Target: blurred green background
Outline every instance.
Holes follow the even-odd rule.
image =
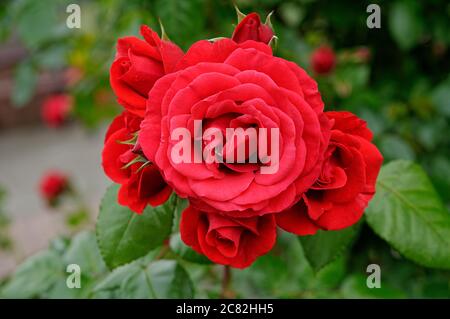
[[[296,62],[311,74],[310,55],[318,46],[327,45],[333,48],[337,57],[337,67],[328,75],[316,76],[327,110],[349,110],[366,120],[386,161],[397,159],[413,159],[423,166],[446,205],[450,207],[450,4],[444,0],[415,1],[401,0],[382,1],[266,0],[242,0],[235,2],[243,13],[259,12],[263,18],[273,10],[272,22],[279,41],[277,55]],[[115,53],[114,46],[118,37],[138,34],[140,24],[146,24],[159,31],[158,18],[162,21],[169,38],[185,50],[197,40],[231,35],[236,18],[232,2],[224,0],[150,0],[46,1],[17,0],[0,2],[0,42],[4,46],[14,45],[21,48],[21,58],[14,62],[12,75],[11,104],[16,108],[31,107],[39,75],[43,72],[64,72],[69,75],[68,84],[58,90],[67,92],[75,98],[74,117],[89,131],[121,112],[108,85],[109,67]],[[272,253],[259,259],[251,269],[233,272],[233,291],[237,297],[445,297],[450,297],[450,272],[423,268],[404,259],[365,226],[360,231],[359,239],[350,252],[315,274],[302,256],[301,246],[288,235],[284,235]],[[197,297],[215,297],[219,295],[216,269],[193,266],[188,269],[199,284]],[[383,289],[367,289],[365,267],[372,262],[382,265]],[[75,2],[81,6],[81,29],[66,28],[66,5]],[[366,26],[367,6],[375,2],[381,7],[381,29],[370,29]]]

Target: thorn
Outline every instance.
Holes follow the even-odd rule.
[[[238,20],[238,24],[247,16],[241,12],[236,4],[237,3],[234,3],[234,7],[237,15]]]
[[[271,39],[268,44],[272,49],[273,53],[274,52],[277,50],[278,44],[278,37],[274,35]]]
[[[161,31],[161,39],[165,41],[170,41],[170,39],[165,31],[165,29],[162,22],[160,18],[158,18],[159,23]]]
[[[273,26],[271,22],[271,16],[273,15],[274,11],[272,10],[267,16],[264,24],[268,26],[273,30]]]

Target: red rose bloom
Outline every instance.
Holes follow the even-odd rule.
[[[213,262],[238,268],[244,268],[253,263],[256,258],[270,251],[275,243],[276,237],[276,226],[274,218],[272,214],[265,215],[260,217],[242,218],[232,218],[216,213],[207,213],[188,207],[182,214],[180,226],[180,231],[182,240],[196,251],[207,256]]]
[[[67,176],[63,173],[56,171],[49,171],[41,178],[39,186],[40,194],[47,202],[52,203],[57,200],[59,196],[65,192],[68,188],[68,180]]]
[[[145,41],[135,37],[125,37],[118,40],[116,57],[111,67],[110,74],[110,80],[111,86],[117,96],[119,103],[124,106],[127,110],[139,116],[143,116],[146,108],[146,101],[149,91],[157,80],[165,74],[171,72],[183,53],[179,47],[172,43],[167,41],[161,40],[157,34],[145,25],[141,27],[141,33]]]
[[[274,35],[274,33],[270,26],[261,23],[260,16],[256,13],[250,13],[238,24],[233,33],[232,38],[235,42],[240,43],[248,40],[252,40],[268,44]]]
[[[300,235],[314,234],[318,229],[337,230],[353,225],[360,219],[364,211],[375,192],[375,184],[383,159],[375,145],[371,143],[372,135],[365,122],[349,112],[325,112],[327,116],[333,124],[330,141],[320,175],[316,182],[295,206],[276,216],[278,225],[287,231]]]
[[[322,74],[324,75],[330,73],[334,68],[336,63],[336,59],[334,51],[330,47],[322,46],[314,51],[311,57],[311,66],[314,71],[318,74]]]
[[[134,145],[130,142],[135,136],[135,132],[138,130],[141,119],[126,111],[125,111],[113,121],[105,136],[105,144],[102,156],[102,163],[105,173],[115,182],[122,185],[119,190],[118,200],[119,204],[126,206],[137,213],[141,213],[147,205],[157,206],[165,202],[170,196],[171,190],[163,180],[157,168],[142,157],[139,159],[141,152],[138,144]]]
[[[218,211],[237,217],[247,217],[281,211],[293,205],[303,193],[312,185],[319,175],[323,156],[329,137],[328,120],[323,113],[323,104],[315,82],[297,64],[272,56],[271,48],[261,42],[249,41],[239,44],[229,39],[225,39],[214,42],[200,41],[192,46],[178,65],[176,71],[158,80],[150,91],[145,118],[142,123],[138,140],[146,157],[160,168],[165,179],[179,196],[188,198],[197,209],[211,212]],[[173,130],[186,127],[192,132],[193,120],[202,120],[204,126],[225,132],[225,128],[279,128],[279,170],[272,174],[261,174],[261,164],[195,163],[174,163],[170,155],[176,142],[171,140]]]
[[[50,96],[44,100],[41,109],[41,116],[43,121],[47,126],[55,128],[61,126],[67,119],[72,109],[73,100],[71,96],[66,94],[58,94]]]

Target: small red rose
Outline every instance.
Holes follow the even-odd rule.
[[[196,251],[204,255],[214,262],[219,264],[228,265],[238,268],[243,268],[247,267],[253,263],[257,257],[265,254],[271,250],[276,240],[276,223],[273,215],[269,214],[260,217],[240,218],[231,218],[217,213],[208,213],[197,210],[192,207],[188,207],[182,214],[180,226],[180,231],[182,240]]]
[[[325,75],[330,73],[334,68],[336,64],[336,57],[334,52],[329,46],[323,46],[318,48],[312,53],[311,60],[311,66],[315,73]]]
[[[256,13],[250,13],[238,24],[233,33],[232,38],[235,42],[240,43],[250,40],[261,42],[268,44],[271,40],[274,35],[274,33],[270,26],[265,24],[262,24],[259,15]]]
[[[330,141],[320,175],[314,185],[305,193],[297,204],[284,212],[276,215],[278,225],[285,230],[300,235],[307,235],[314,234],[318,229],[331,230],[337,230],[348,227],[354,224],[361,218],[368,203],[375,193],[375,183],[384,158],[372,142],[372,133],[367,127],[365,122],[349,112],[324,112],[333,124]]]
[[[133,142],[140,123],[142,119],[126,111],[114,119],[105,136],[105,144],[102,156],[102,164],[106,175],[121,186],[119,190],[118,200],[119,204],[126,206],[137,213],[141,213],[147,205],[157,206],[165,202],[170,196],[172,191],[170,187],[166,184],[157,168],[143,157],[139,145]]]
[[[144,24],[141,28],[141,34],[145,40],[142,40],[136,37],[126,37],[118,39],[117,48],[117,53],[110,70],[110,80],[111,86],[117,97],[120,104],[132,113],[139,116],[143,116],[145,112],[147,96],[154,83],[161,77],[166,74],[171,72],[183,54],[182,50],[177,46],[169,41],[161,40],[157,34]]]
[[[43,121],[47,126],[56,128],[61,126],[68,118],[72,109],[73,103],[73,99],[70,95],[64,94],[56,94],[46,98],[43,102],[41,109],[41,116]]]
[[[39,190],[41,195],[48,203],[52,204],[67,190],[69,186],[68,177],[64,173],[57,171],[50,171],[43,175],[39,184]]]

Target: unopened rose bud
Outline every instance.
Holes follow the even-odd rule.
[[[334,68],[336,64],[336,57],[334,52],[329,46],[323,46],[318,48],[312,53],[311,58],[311,66],[315,73],[324,75],[330,73]]]
[[[257,13],[251,13],[246,15],[244,19],[238,24],[233,33],[232,38],[235,42],[240,43],[248,40],[252,40],[269,44],[269,43],[274,35],[273,31],[269,24],[270,23],[265,24],[261,23],[261,19]]]

